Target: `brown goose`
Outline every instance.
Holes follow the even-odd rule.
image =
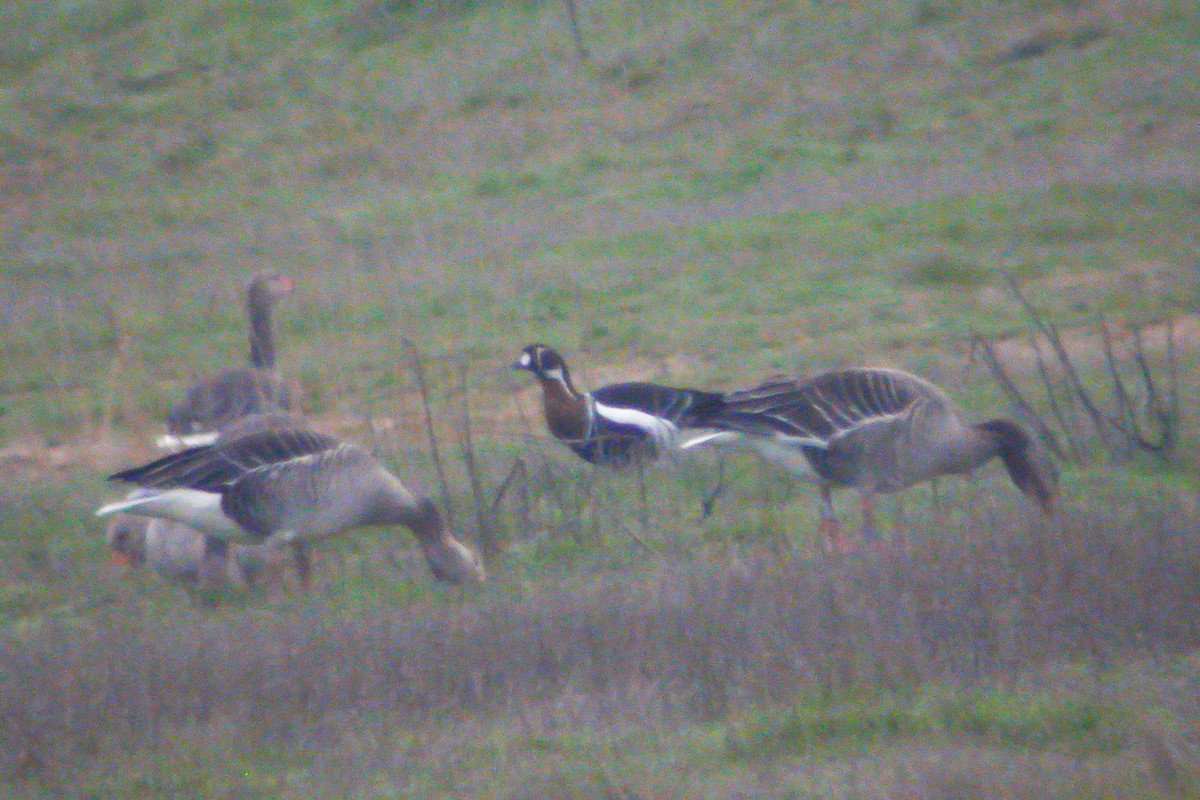
[[[480,557],[474,550],[455,539],[445,527],[435,504],[429,497],[413,493],[372,454],[329,436],[298,428],[262,431],[182,451],[109,477],[143,487],[124,500],[109,504],[96,511],[98,517],[120,512],[173,520],[221,538],[243,538],[270,548],[293,547],[301,582],[308,583],[307,543],[357,527],[375,525],[403,525],[413,532],[435,578],[452,583],[479,583],[487,579]]]
[[[863,539],[875,540],[873,495],[898,491],[941,476],[967,473],[996,457],[1002,460],[1013,483],[1048,515],[1054,514],[1057,476],[1052,464],[1028,433],[1011,421],[1000,419],[974,424],[964,420],[950,397],[934,384],[902,370],[882,368],[860,368],[831,371],[806,380],[775,380],[749,390],[726,394],[723,406],[701,422],[719,430],[684,443],[685,448],[736,438],[748,442],[769,458],[817,483],[821,494],[821,528],[832,548],[845,553],[853,548],[843,536],[832,509],[831,488],[851,487],[862,495]]]
[[[291,410],[296,405],[289,384],[276,371],[275,346],[272,316],[273,306],[293,290],[294,284],[289,278],[274,274],[259,274],[251,282],[247,290],[246,305],[250,326],[250,366],[224,370],[189,387],[184,399],[169,412],[167,419],[168,436],[159,441],[161,447],[174,447],[205,443],[215,440],[217,430],[245,416],[263,412]]]

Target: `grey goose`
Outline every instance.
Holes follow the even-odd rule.
[[[675,442],[680,429],[692,426],[697,418],[713,411],[722,398],[718,393],[639,382],[614,383],[584,394],[575,387],[564,359],[552,348],[543,344],[532,344],[523,349],[512,369],[531,372],[540,384],[546,423],[552,435],[567,445],[577,456],[591,463],[619,467],[656,458]]]
[[[836,487],[852,488],[861,495],[864,539],[875,539],[873,496],[898,491],[943,476],[967,473],[999,456],[1015,486],[1049,515],[1054,514],[1058,475],[1045,453],[1025,430],[1010,420],[1000,419],[979,423],[965,421],[952,399],[935,384],[902,370],[886,368],[850,368],[831,371],[803,380],[773,380],[748,390],[726,393],[718,410],[702,422],[717,430],[684,443],[683,449],[734,439],[748,443],[768,458],[816,482],[821,494],[821,528],[833,550],[847,552],[854,547],[842,534],[832,507],[831,491]]]
[[[109,517],[105,530],[106,543],[117,563],[137,567],[146,567],[165,581],[204,591],[227,586],[242,589],[257,583],[259,578],[277,569],[279,565],[270,559],[266,548],[227,542],[221,538],[201,532],[181,523],[168,520],[118,513]]]
[[[246,309],[250,325],[250,366],[224,370],[189,387],[183,400],[169,411],[167,419],[168,436],[159,440],[161,447],[176,447],[213,442],[221,428],[252,414],[276,411],[288,412],[296,405],[292,387],[277,373],[273,317],[273,305],[293,291],[294,285],[290,278],[274,274],[263,273],[253,277],[246,291]]]
[[[429,497],[413,492],[369,452],[330,436],[299,428],[261,431],[188,449],[110,476],[114,480],[142,487],[127,498],[104,506],[95,513],[100,516],[121,512],[176,521],[221,538],[249,540],[272,548],[293,547],[302,582],[308,583],[307,543],[362,526],[397,525],[407,527],[415,536],[435,578],[452,583],[478,583],[487,579],[479,554],[449,533],[434,502]]]
[[[204,532],[178,522],[118,512],[107,517],[105,540],[116,563],[132,567],[145,567],[167,582],[179,584],[191,589],[207,590],[223,586],[242,589],[255,584],[260,576],[266,574],[278,580],[282,566],[277,559],[269,559],[265,547],[226,542],[213,534]],[[229,439],[265,430],[292,428],[304,425],[299,415],[279,411],[248,415],[222,426],[214,439]]]

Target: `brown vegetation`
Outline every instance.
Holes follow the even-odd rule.
[[[1130,656],[1162,656],[1194,649],[1200,641],[1200,548],[1192,535],[1200,517],[1169,507],[1099,510],[1048,523],[1030,516],[1014,521],[1011,509],[985,505],[935,537],[928,529],[906,531],[914,549],[910,556],[815,560],[757,550],[698,552],[689,561],[663,557],[656,568],[599,582],[579,578],[527,590],[523,597],[495,588],[485,603],[472,598],[448,607],[419,607],[347,618],[318,595],[267,615],[222,618],[180,607],[165,614],[115,608],[86,625],[47,622],[36,635],[8,637],[0,658],[0,772],[16,784],[70,794],[98,765],[123,753],[162,750],[173,736],[210,729],[252,748],[292,748],[324,763],[324,778],[355,786],[355,777],[332,769],[340,749],[363,745],[363,730],[393,737],[435,728],[450,740],[456,725],[496,725],[536,737],[583,724],[597,736],[739,718],[740,710],[806,697],[836,699],[849,693],[912,689],[934,681],[1005,679],[1039,664],[1082,658],[1102,666]],[[412,768],[384,760],[375,768],[401,786]],[[1188,705],[1188,725],[1200,724]]]

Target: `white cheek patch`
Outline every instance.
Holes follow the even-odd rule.
[[[523,352],[518,359],[518,363],[521,367],[528,368],[532,365],[532,360],[530,354],[526,352]]]

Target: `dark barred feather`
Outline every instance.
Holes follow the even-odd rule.
[[[721,428],[756,434],[776,432],[826,441],[867,421],[893,416],[902,413],[928,392],[924,386],[902,372],[878,369],[848,369],[824,373],[807,380],[773,380],[755,388],[729,393],[724,396],[724,410],[702,422]]]
[[[337,446],[338,439],[302,428],[263,431],[216,443],[187,449],[142,466],[123,471],[109,476],[109,480],[122,481],[149,488],[167,488],[180,487],[219,493],[223,488],[252,470],[323,452]]]

